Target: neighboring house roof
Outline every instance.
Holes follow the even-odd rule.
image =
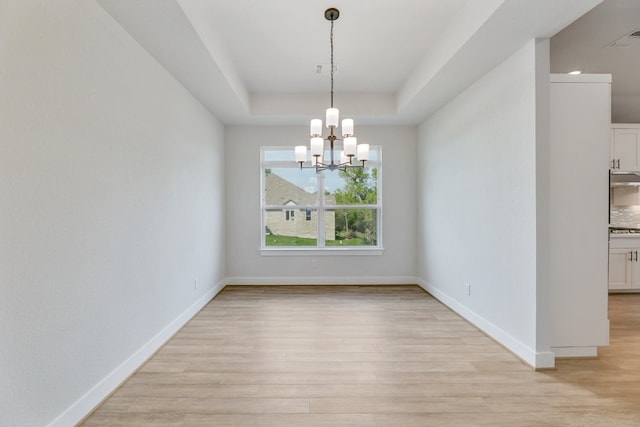
[[[265,203],[268,205],[316,205],[316,194],[312,194],[279,176],[269,172],[265,177]],[[329,205],[335,203],[335,198],[332,196],[326,196],[326,201]]]

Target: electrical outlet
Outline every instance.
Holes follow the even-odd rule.
[[[318,263],[317,258],[316,260],[315,258],[311,260],[311,265],[312,269],[316,270],[318,267]]]
[[[471,285],[469,283],[465,283],[466,288],[466,292],[468,296],[471,296]]]

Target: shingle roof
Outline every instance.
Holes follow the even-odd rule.
[[[308,192],[292,183],[277,175],[271,173],[265,176],[265,203],[268,205],[285,205],[289,202],[293,202],[296,205],[315,205],[317,196]],[[333,196],[327,196],[325,200],[329,204],[333,204],[335,200]]]

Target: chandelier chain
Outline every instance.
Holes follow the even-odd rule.
[[[331,108],[335,107],[334,106],[334,51],[333,36],[334,20],[331,20],[330,42],[331,54],[331,89]]]

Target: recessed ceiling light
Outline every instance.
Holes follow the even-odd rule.
[[[570,72],[567,74],[573,75],[577,75],[581,74],[581,71],[579,70],[575,70]]]

